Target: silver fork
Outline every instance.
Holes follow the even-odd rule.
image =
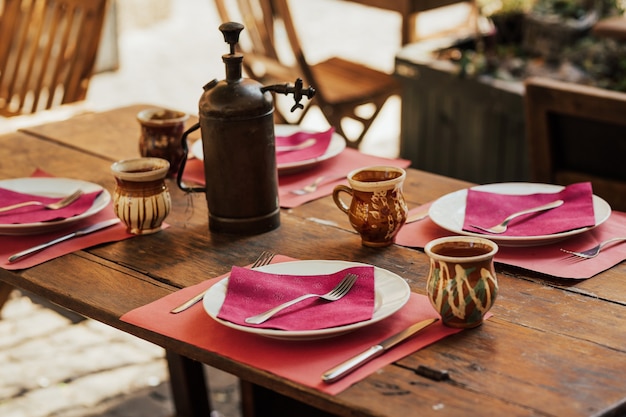
[[[244,322],[251,324],[260,324],[266,321],[279,312],[297,303],[309,298],[318,297],[331,302],[339,300],[348,293],[358,278],[356,274],[349,273],[330,291],[325,294],[306,294],[284,303],[257,315],[246,318]]]
[[[201,300],[202,300],[208,289],[203,291],[172,310],[170,310],[170,313],[175,314],[182,312],[194,305]],[[263,251],[255,261],[250,268],[258,268],[258,267],[270,264],[275,255],[275,253],[268,251]]]
[[[304,195],[309,194],[315,192],[325,179],[329,182],[340,179],[345,177],[342,175],[340,176],[329,177],[327,176],[321,176],[315,179],[312,183],[305,186],[299,189],[291,190],[290,193],[297,195]]]
[[[501,223],[491,227],[485,227],[474,225],[470,226],[489,233],[496,234],[500,234],[506,232],[509,222],[514,219],[520,216],[533,213],[547,210],[555,208],[560,206],[564,203],[563,200],[557,200],[552,202],[536,207],[531,208],[514,213],[509,216],[501,222]]]
[[[0,212],[4,212],[27,206],[44,206],[45,209],[53,210],[57,210],[68,206],[77,200],[83,193],[82,189],[78,189],[78,190],[71,194],[56,202],[48,204],[47,205],[41,202],[37,201],[29,201],[3,207],[0,208]]]
[[[560,250],[571,255],[573,257],[577,257],[585,259],[595,258],[605,246],[612,243],[626,241],[626,237],[617,237],[610,239],[606,240],[591,248],[583,251],[572,251],[561,248]]]

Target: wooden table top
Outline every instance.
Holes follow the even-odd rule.
[[[565,280],[553,279],[513,267],[497,266],[500,290],[491,319],[479,328],[449,337],[388,366],[336,396],[327,395],[224,357],[119,321],[121,315],[177,290],[220,274],[268,249],[296,258],[309,259],[339,259],[369,263],[404,276],[414,292],[424,294],[429,263],[423,251],[397,246],[381,249],[363,248],[344,214],[336,208],[330,196],[281,212],[281,227],[271,232],[254,236],[234,236],[209,233],[206,202],[202,194],[186,195],[170,182],[173,205],[167,232],[94,247],[21,271],[0,270],[0,280],[35,293],[72,310],[152,342],[180,354],[234,374],[246,380],[331,413],[344,416],[465,415],[616,416],[626,412],[626,262],[587,280]],[[27,177],[38,167],[56,176],[79,178],[100,184],[112,192],[115,184],[108,168],[114,160],[138,156],[139,125],[134,117],[143,104],[101,113],[85,114],[67,120],[0,136],[4,157],[0,166],[0,179]],[[471,185],[464,182],[409,168],[404,192],[411,207]],[[422,377],[413,372],[419,365],[448,370],[452,380],[437,382]]]

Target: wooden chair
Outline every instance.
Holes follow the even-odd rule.
[[[593,87],[540,78],[532,78],[526,81],[525,105],[532,180],[540,182],[565,185],[582,181],[591,181],[594,193],[603,198],[616,210],[626,211],[626,169],[624,169],[624,158],[626,154],[626,94]]]
[[[240,47],[244,55],[244,68],[248,76],[266,85],[292,83],[298,78],[303,79],[305,86],[313,86],[316,90],[316,95],[310,104],[305,103],[305,110],[295,115],[289,113],[289,104],[282,105],[277,99],[276,108],[277,122],[299,124],[313,104],[318,106],[330,125],[347,140],[348,147],[358,148],[368,130],[389,97],[399,93],[399,85],[393,76],[352,61],[337,57],[333,57],[322,62],[314,64],[308,62],[300,45],[298,34],[292,20],[288,0],[215,0],[216,7],[223,22],[230,21],[242,22],[245,27],[241,37]],[[349,120],[358,122],[358,129],[346,129]]]
[[[107,0],[4,0],[0,18],[0,116],[8,117],[21,116],[27,117],[34,113],[59,107],[63,104],[84,101],[94,65],[107,5]],[[6,302],[13,288],[8,284],[0,283],[0,310]]]
[[[4,0],[4,9],[0,17],[0,96],[0,115],[6,117],[29,114],[84,100],[92,73],[100,40],[108,0]]]

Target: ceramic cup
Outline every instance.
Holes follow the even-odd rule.
[[[137,115],[137,119],[140,123],[141,129],[139,144],[140,155],[144,157],[152,157],[161,158],[169,161],[170,165],[167,177],[174,177],[177,173],[184,154],[181,144],[181,138],[185,127],[185,123],[188,118],[188,114],[178,111],[156,108],[141,110]]]
[[[131,233],[140,235],[154,233],[160,230],[162,223],[171,210],[171,198],[165,180],[170,165],[168,161],[160,158],[138,158],[119,161],[110,166],[116,181],[116,186],[113,198],[113,206],[115,214],[127,226],[127,230]]]
[[[352,227],[360,234],[363,246],[376,247],[390,246],[394,241],[397,233],[405,222],[407,215],[407,208],[402,191],[403,183],[406,177],[406,172],[400,168],[389,166],[374,166],[355,170],[348,174],[347,178],[350,186],[340,185],[336,186],[333,191],[333,199],[338,208],[347,214]],[[341,197],[342,192],[351,196],[350,204],[346,203]]]
[[[493,258],[498,250],[497,244],[487,239],[463,236],[452,236],[436,239],[429,242],[425,247],[425,251],[430,259],[430,268],[427,283],[427,293],[431,303],[441,316],[444,324],[451,327],[460,328],[470,328],[478,326],[482,323],[484,316],[493,305],[497,295],[498,287],[496,275],[493,264]]]

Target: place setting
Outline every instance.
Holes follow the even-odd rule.
[[[435,342],[463,330],[464,326],[449,326],[443,323],[428,297],[413,292],[402,277],[388,270],[364,263],[335,260],[299,260],[283,255],[264,252],[255,263],[246,267],[233,266],[229,273],[183,289],[125,314],[121,320],[232,358],[333,395],[340,392],[384,366]],[[368,350],[367,358],[358,360],[353,357]]]
[[[591,183],[585,182],[562,186],[547,184],[515,182],[481,185],[453,192],[411,211],[428,211],[428,216],[421,221],[405,225],[398,235],[396,242],[400,245],[423,248],[429,240],[451,234],[487,238],[497,243],[501,249],[495,257],[496,262],[517,266],[559,278],[586,279],[613,266],[626,258],[626,251],[619,249],[620,237],[626,237],[626,214],[614,211],[606,201],[593,193]],[[589,249],[606,240],[610,240],[602,256],[584,258],[567,252]]]
[[[183,289],[124,314],[121,320],[267,371],[330,394],[337,394],[379,369],[443,338],[467,329],[476,328],[491,316],[490,310],[496,299],[498,288],[493,262],[499,246],[487,239],[465,236],[430,241],[426,248],[431,263],[424,295],[413,292],[404,278],[393,272],[367,263],[338,260],[304,260],[265,251],[247,267],[233,266],[228,273]],[[406,174],[403,169],[392,166],[372,166],[355,169],[347,175],[350,186],[337,185],[332,192],[338,207],[350,217],[361,211],[372,212],[378,207],[397,207],[387,215],[400,220],[396,226],[390,225],[389,219],[381,217],[379,227],[361,228],[353,221],[363,246],[382,248],[393,244],[395,235],[406,218],[407,211],[401,189]],[[342,194],[369,204],[369,209],[357,210]],[[464,297],[449,297],[449,291]]]
[[[30,177],[0,180],[0,199],[3,203],[0,209],[0,266],[9,270],[24,269],[73,252],[103,243],[117,241],[144,234],[154,233],[168,226],[163,221],[169,212],[170,198],[166,188],[161,190],[155,196],[143,191],[134,196],[136,186],[127,189],[124,184],[133,183],[137,176],[141,177],[140,182],[146,179],[152,181],[155,172],[164,179],[170,164],[165,160],[154,158],[139,158],[128,161],[119,161],[111,166],[117,185],[113,196],[101,185],[78,179],[54,177],[38,169]],[[143,215],[138,223],[138,212],[128,209],[129,204],[136,208],[141,204],[149,204],[153,207],[162,207],[160,215],[153,218]],[[152,201],[156,198],[161,199],[163,203]],[[152,163],[161,164],[155,167]]]

